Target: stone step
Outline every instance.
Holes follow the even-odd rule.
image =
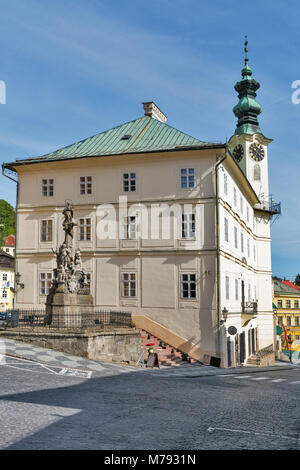
[[[182,359],[182,352],[170,345],[165,343],[160,339],[151,334],[144,330],[138,329],[141,333],[142,343],[142,347],[145,353],[145,357],[146,359],[149,347],[146,345],[149,343],[153,343],[154,352],[158,352],[159,361],[161,365],[173,366],[177,366],[188,362]],[[190,359],[189,363],[194,364],[199,361],[193,360],[195,359]]]

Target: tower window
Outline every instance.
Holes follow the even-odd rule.
[[[254,181],[261,181],[261,169],[259,164],[255,164],[253,168],[253,177]]]

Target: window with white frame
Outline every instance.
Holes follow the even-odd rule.
[[[241,252],[244,253],[244,236],[242,232],[241,233]]]
[[[248,287],[248,301],[251,301],[251,285],[249,282]]]
[[[41,242],[48,242],[52,241],[53,233],[53,223],[52,219],[47,219],[49,220],[42,220],[41,223]]]
[[[82,176],[84,177],[80,177],[80,194],[83,195],[87,195],[92,194],[92,177],[90,176]]]
[[[136,191],[136,173],[124,173],[123,176],[123,191],[126,192],[131,192]]]
[[[182,238],[195,238],[195,227],[196,229],[195,222],[195,213],[183,213],[182,216],[182,231],[181,229],[182,234]]]
[[[7,298],[8,297],[7,292],[7,290],[5,289],[3,289],[2,296],[3,298]]]
[[[229,300],[230,296],[230,291],[229,280],[229,276],[226,276],[225,279],[225,286],[226,300]]]
[[[42,194],[44,197],[53,196],[54,194],[54,179],[52,178],[48,179],[42,179]]]
[[[130,217],[125,217],[123,218],[122,231],[122,237],[123,239],[134,240],[136,239],[136,225],[137,219],[136,221],[136,216],[128,216]]]
[[[180,175],[181,187],[182,188],[194,188],[195,184],[195,169],[193,168],[183,168],[185,169],[181,169]]]
[[[242,215],[243,213],[243,199],[241,195],[240,200],[240,211]]]
[[[247,256],[250,257],[250,242],[248,238],[247,241]]]
[[[234,242],[235,248],[238,248],[238,231],[237,227],[234,227]]]
[[[238,279],[235,279],[235,300],[237,301],[239,298],[239,283]]]
[[[137,289],[136,290],[137,284],[137,274],[134,272],[124,272],[126,273],[122,273],[121,281],[122,285],[122,297],[136,297],[136,293]]]
[[[7,281],[8,280],[8,276],[7,273],[3,273],[3,277],[2,275],[3,279],[3,281]]]
[[[52,281],[52,273],[41,272],[40,275],[40,295],[48,295],[51,287]]]
[[[228,178],[226,173],[224,173],[224,194],[227,195],[228,193]]]
[[[194,273],[182,273],[181,276],[181,298],[184,299],[196,299],[197,297],[197,281],[196,274]]]
[[[224,219],[224,238],[227,243],[229,241],[228,228],[228,220],[225,216]]]
[[[78,224],[78,240],[81,241],[90,241],[91,239],[91,218],[80,218]]]
[[[256,262],[256,248],[254,242],[253,244],[253,254],[254,262]]]
[[[286,300],[286,308],[291,308],[291,301],[290,300]]]

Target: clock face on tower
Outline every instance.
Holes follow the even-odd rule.
[[[250,146],[249,151],[250,156],[256,161],[261,161],[264,157],[264,149],[262,145],[254,143],[253,142]]]
[[[236,145],[233,151],[233,155],[236,161],[239,162],[242,160],[244,152],[243,146],[241,144],[237,144],[239,145]]]

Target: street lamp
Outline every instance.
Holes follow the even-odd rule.
[[[15,278],[17,286],[18,286],[22,289],[24,289],[24,283],[22,283],[20,282],[21,276],[21,275],[18,271],[15,275]]]
[[[225,306],[224,309],[222,311],[222,320],[220,320],[220,323],[221,325],[225,323],[227,319],[228,315],[228,311]]]

